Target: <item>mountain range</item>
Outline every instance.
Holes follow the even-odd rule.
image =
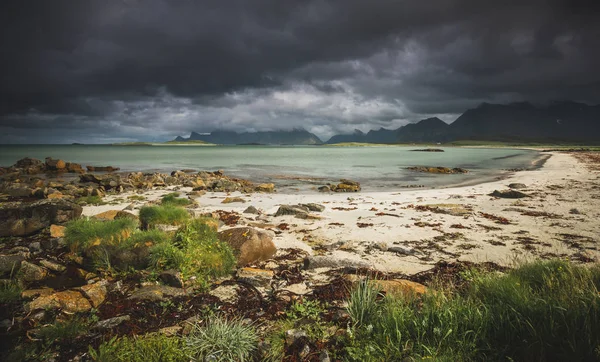
[[[526,102],[503,104],[482,103],[477,107],[466,111],[449,125],[437,117],[429,118],[394,129],[382,128],[365,133],[357,130],[350,134],[335,135],[325,142],[329,144],[351,142],[392,144],[397,143],[442,143],[461,140],[520,142],[561,142],[600,143],[600,105],[591,105],[568,101],[561,101],[539,106]],[[220,144],[283,144],[316,145],[323,143],[317,136],[303,129],[296,129],[289,131],[248,132],[240,133],[232,131],[217,130],[209,134],[199,134],[193,131],[189,138],[177,137],[176,141],[197,140]]]

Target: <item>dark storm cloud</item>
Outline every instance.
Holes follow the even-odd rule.
[[[0,10],[2,56],[0,60],[0,129],[4,129],[0,142],[7,142],[28,132],[53,141],[65,139],[55,129],[78,130],[90,140],[117,137],[129,139],[151,139],[169,137],[192,130],[207,131],[220,127],[255,130],[303,126],[324,136],[341,131],[397,126],[434,114],[450,120],[465,109],[483,101],[507,102],[525,99],[542,102],[554,99],[572,99],[594,103],[600,100],[599,50],[600,26],[595,18],[600,8],[596,1],[541,0],[492,2],[476,0],[386,1],[339,0],[175,1],[159,0],[3,1]],[[89,136],[95,132],[103,137]]]

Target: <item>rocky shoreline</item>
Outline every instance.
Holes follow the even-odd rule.
[[[39,331],[75,317],[88,320],[86,332],[45,347],[49,360],[90,360],[88,345],[95,348],[112,337],[152,333],[185,336],[191,322],[204,319],[207,311],[245,318],[256,322],[263,337],[291,309],[318,303],[319,318],[329,327],[323,339],[307,335],[301,318],[288,328],[283,349],[287,360],[333,361],[326,351],[336,351],[336,340],[345,337],[348,316],[344,308],[350,287],[367,275],[380,281],[376,285],[384,294],[422,293],[435,278],[462,284],[465,270],[476,266],[488,270],[505,270],[510,255],[531,258],[569,257],[582,263],[595,261],[600,255],[596,245],[599,226],[593,200],[600,198],[597,155],[577,153],[581,163],[574,164],[570,155],[557,153],[551,166],[512,177],[510,187],[495,183],[454,190],[417,190],[404,193],[360,193],[360,184],[350,180],[324,186],[316,195],[277,195],[273,184],[256,184],[215,172],[180,170],[168,174],[120,173],[109,166],[87,167],[59,160],[22,159],[11,167],[0,168],[0,272],[4,289],[14,288],[19,296],[0,313],[5,350],[15,343],[22,349],[45,346]],[[136,225],[133,234],[149,228],[177,234],[178,225],[159,224],[150,226],[139,223],[141,209],[162,205],[174,191],[188,218],[200,220],[215,232],[218,240],[232,249],[236,259],[233,273],[209,279],[208,285],[181,275],[181,270],[143,268],[119,271],[91,267],[83,255],[76,253],[65,237],[65,225],[83,216],[106,223],[130,218]],[[271,347],[265,338],[256,353],[259,360]],[[141,246],[129,258],[140,257],[151,245]],[[78,177],[66,182],[62,176],[70,172]],[[573,168],[565,172],[564,165],[571,163]]]

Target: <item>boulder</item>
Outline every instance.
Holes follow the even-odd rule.
[[[318,191],[321,192],[329,192],[331,191],[330,187],[325,185],[326,186],[322,186],[318,188]]]
[[[68,172],[73,173],[83,173],[84,171],[81,165],[82,164],[67,162],[66,164],[66,168]]]
[[[495,190],[495,191],[489,194],[489,196],[497,197],[500,198],[504,198],[515,199],[531,197],[531,196],[522,192],[514,190],[509,190],[501,191]]]
[[[468,173],[468,170],[461,168],[453,168],[437,166],[438,167],[422,166],[417,166],[413,167],[408,167],[405,169],[418,172],[430,173],[441,174],[461,174]]]
[[[121,168],[110,166],[86,166],[87,170],[90,172],[110,172],[119,171],[120,169]]]
[[[27,157],[17,161],[12,167],[21,169],[38,168],[40,169],[44,167],[44,163],[41,160]]]
[[[0,192],[7,195],[11,197],[18,198],[29,197],[33,195],[34,190],[26,185],[15,183],[5,182],[0,187]]]
[[[337,185],[331,185],[330,187],[331,191],[338,192],[357,192],[361,190],[360,183],[353,181],[345,179],[341,179],[339,184]]]
[[[292,215],[296,216],[300,215],[303,216],[307,214],[308,214],[309,208],[305,206],[299,205],[281,205],[277,211],[274,215],[275,216],[281,216]]]
[[[67,313],[72,313],[85,312],[90,310],[92,306],[86,297],[83,296],[81,292],[73,290],[68,290],[44,296],[41,296],[25,305],[25,310],[29,312],[37,310],[53,310],[60,309]]]
[[[264,184],[260,184],[255,187],[255,191],[260,192],[273,193],[275,190],[275,185],[272,183],[262,183]]]
[[[5,203],[0,205],[0,237],[11,236],[25,236],[33,234],[43,229],[48,227],[52,224],[63,223],[79,217],[82,212],[82,207],[72,202],[62,199],[47,199],[29,203],[17,203],[13,202]]]
[[[49,157],[48,156],[45,160],[46,169],[48,170],[55,171],[66,171],[66,165],[65,161],[58,159],[53,159]]]
[[[267,232],[247,227],[241,227],[218,232],[218,239],[225,242],[231,246],[238,261],[238,266],[242,266],[259,261],[269,259],[274,256],[277,250],[272,240],[272,238]]]

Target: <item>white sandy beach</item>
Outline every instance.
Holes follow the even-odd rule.
[[[517,172],[505,179],[471,186],[439,189],[404,190],[385,192],[286,194],[277,193],[231,194],[209,192],[196,199],[200,213],[219,210],[234,211],[243,215],[238,225],[248,225],[273,230],[275,234],[274,241],[278,248],[300,248],[311,254],[329,255],[333,258],[363,262],[380,271],[410,274],[429,269],[440,260],[465,260],[477,262],[491,261],[508,266],[518,259],[556,256],[578,258],[599,258],[598,244],[600,238],[600,173],[587,169],[585,164],[566,153],[553,153],[545,165],[537,170]],[[314,212],[320,219],[299,219],[292,216],[272,217],[280,205],[294,205],[299,203],[317,203],[326,206],[325,212]],[[533,197],[519,199],[504,199],[487,196],[495,190],[506,190],[509,183],[523,183],[528,187],[519,190]],[[419,211],[414,206],[444,204],[443,209],[463,210],[461,215],[435,213],[429,210]],[[88,206],[84,208],[84,215],[91,216],[107,210],[125,208],[130,202],[117,205]],[[143,195],[149,200],[155,200],[173,188],[162,190],[153,190]],[[499,224],[485,217],[481,213],[507,218],[511,224]],[[226,196],[240,196],[246,203],[221,204]],[[250,204],[262,211],[262,215],[242,214]],[[546,216],[524,216],[525,211],[546,212]],[[388,247],[402,247],[414,255],[388,250]],[[106,197],[106,201],[125,198],[130,194]],[[191,190],[187,188],[179,188],[182,194]],[[134,206],[138,209],[145,203],[141,201]],[[288,229],[277,226],[283,223],[288,224]],[[391,215],[376,215],[384,212]]]

